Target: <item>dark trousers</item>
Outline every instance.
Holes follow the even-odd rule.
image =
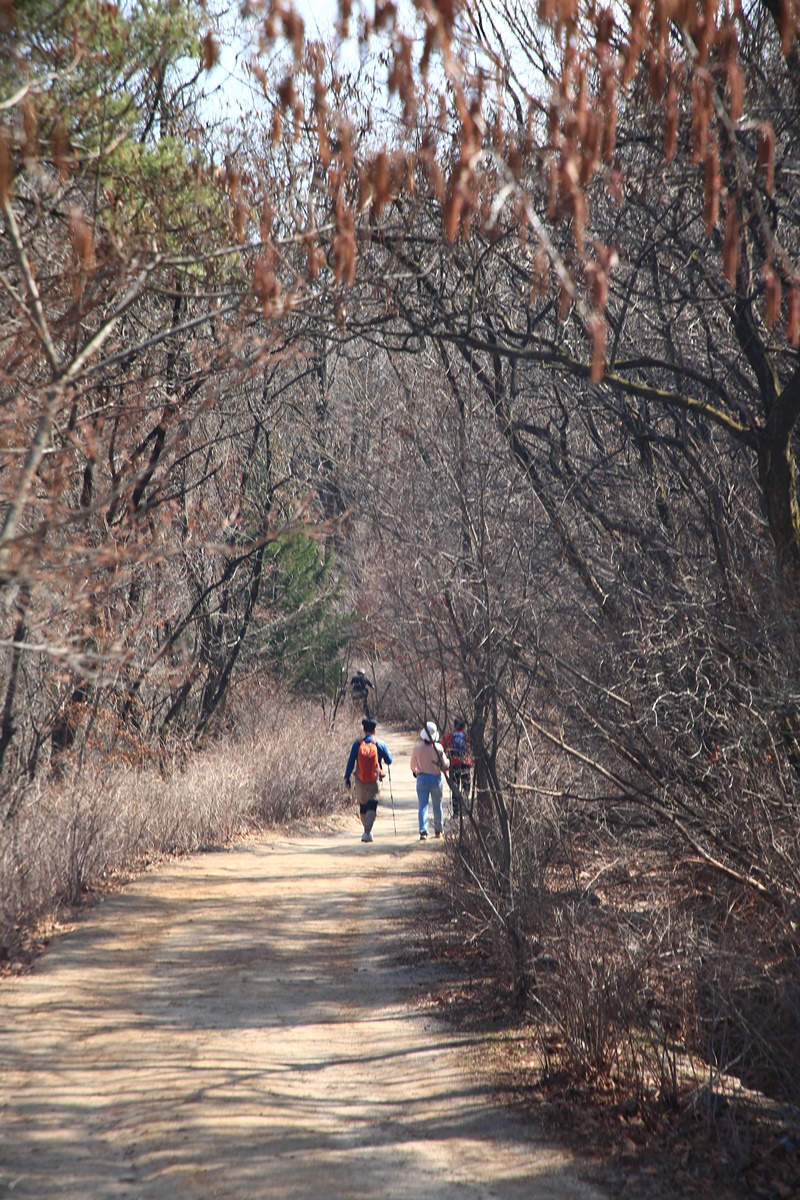
[[[365,832],[370,833],[376,818],[378,801],[373,799],[359,805],[359,813]]]
[[[450,771],[450,781],[453,789],[457,789],[463,795],[465,803],[469,801],[470,789],[470,767],[463,765],[452,765]],[[461,808],[459,796],[456,790],[452,790],[452,809],[454,818],[460,815]]]

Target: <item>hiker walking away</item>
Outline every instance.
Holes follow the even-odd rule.
[[[353,701],[364,713],[365,717],[370,717],[371,715],[369,708],[369,690],[374,686],[367,676],[363,669],[358,669],[350,681],[351,692]]]
[[[450,761],[440,740],[440,734],[435,722],[429,721],[420,732],[419,739],[412,751],[410,762],[411,769],[416,781],[419,815],[419,826],[420,840],[427,840],[429,821],[428,810],[429,804],[433,807],[434,828],[435,838],[441,838],[443,831],[443,772],[449,769]]]
[[[468,803],[470,792],[471,770],[473,764],[469,737],[466,731],[466,720],[460,717],[454,721],[454,730],[446,735],[444,741],[444,748],[450,759],[450,768],[449,777],[452,794],[452,811],[454,819],[459,818],[461,813],[461,799]]]
[[[345,786],[353,790],[363,827],[362,842],[373,842],[372,829],[376,818],[379,799],[380,783],[384,776],[383,764],[390,765],[393,760],[387,745],[376,737],[376,721],[366,716],[362,721],[363,735],[354,741],[349,756],[344,778]]]

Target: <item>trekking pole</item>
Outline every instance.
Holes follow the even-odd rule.
[[[391,778],[391,772],[390,767],[387,762],[387,772],[389,781],[390,795],[393,819],[394,831],[397,834],[395,811]]]

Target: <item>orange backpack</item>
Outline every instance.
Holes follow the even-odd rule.
[[[361,783],[373,783],[377,781],[379,776],[379,768],[378,749],[375,741],[367,741],[362,739],[358,749],[356,771]]]

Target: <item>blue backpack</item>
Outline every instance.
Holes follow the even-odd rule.
[[[457,760],[463,759],[467,757],[467,739],[465,731],[455,731],[452,735],[450,742],[451,757]]]

